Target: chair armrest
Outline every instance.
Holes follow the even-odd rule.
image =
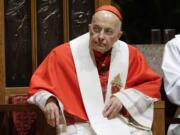
[[[165,102],[163,101],[157,101],[156,103],[155,101],[154,110],[154,116],[153,125],[152,127],[153,135],[165,135]]]
[[[10,104],[2,104],[4,105],[0,105],[0,112],[4,112],[2,113],[6,114],[10,112],[36,112],[37,116],[36,121],[35,119],[35,124],[32,126],[35,126],[36,132],[35,130],[36,134],[37,135],[56,135],[56,128],[54,128],[48,125],[45,118],[43,113],[37,106],[29,104],[18,104],[14,105]]]

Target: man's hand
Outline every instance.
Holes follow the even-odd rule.
[[[56,99],[54,97],[50,97],[47,102],[44,110],[45,116],[47,120],[47,122],[48,124],[54,127],[59,124],[60,124],[60,111],[58,105],[56,103]]]
[[[122,109],[122,107],[123,107],[121,102],[117,97],[113,96],[112,96],[108,102],[106,103],[103,113],[104,117],[108,117],[106,118],[111,119],[117,116]]]

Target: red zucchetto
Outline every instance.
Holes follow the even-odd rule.
[[[114,14],[122,21],[123,19],[121,14],[119,10],[115,7],[111,5],[103,5],[96,9],[96,12],[101,11],[103,10],[112,12]]]

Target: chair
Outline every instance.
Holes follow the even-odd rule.
[[[24,102],[21,103],[19,102],[15,104],[6,104],[0,105],[0,114],[1,118],[0,125],[0,131],[3,131],[3,135],[19,135],[17,134],[24,135],[56,135],[56,129],[48,125],[45,118],[43,113],[37,106],[28,104]],[[24,95],[16,95],[16,96],[10,100],[18,101],[16,100],[19,99],[19,101],[24,101],[28,97]]]

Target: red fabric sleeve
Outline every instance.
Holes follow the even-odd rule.
[[[140,91],[141,92],[148,96],[155,98],[160,98],[160,92],[161,80],[160,76],[155,73],[150,67],[146,61],[142,53],[137,49],[132,46],[129,46],[129,66],[127,80],[126,84],[126,88],[133,88]]]
[[[43,89],[48,91],[53,94],[61,101],[64,106],[64,110],[67,112],[84,120],[88,119],[86,114],[82,100],[82,99],[79,88],[78,80],[77,78],[73,60],[72,55],[69,44],[65,44],[60,46],[59,46],[51,51],[50,53],[34,73],[31,79],[30,86],[29,94],[30,96],[34,94],[38,91]]]

